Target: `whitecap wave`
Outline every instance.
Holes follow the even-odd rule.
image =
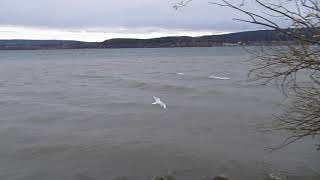
[[[221,77],[212,75],[208,77],[211,79],[215,79],[222,80],[230,80],[230,78],[228,77]]]
[[[182,73],[178,72],[178,73],[175,74],[177,75],[184,76],[186,74]]]

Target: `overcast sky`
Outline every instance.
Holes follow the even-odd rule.
[[[195,0],[185,7],[175,11],[172,6],[180,0],[0,0],[0,39],[70,39],[90,41],[102,41],[106,39],[121,37],[148,38],[153,37],[177,35],[188,35],[192,36],[249,30],[255,28],[247,24],[237,22],[232,20],[233,17],[239,17],[239,14],[229,9],[208,4],[208,0]]]

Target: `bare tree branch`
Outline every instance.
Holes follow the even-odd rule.
[[[252,57],[253,69],[251,69],[248,76],[250,81],[258,81],[264,84],[271,83],[277,85],[287,97],[291,100],[291,104],[287,106],[285,111],[279,115],[275,115],[276,123],[266,129],[266,131],[275,130],[289,132],[291,135],[280,145],[270,149],[275,150],[283,147],[307,137],[312,137],[317,142],[317,149],[320,150],[320,58],[320,0],[282,0],[269,2],[266,0],[252,0],[257,6],[261,8],[261,11],[252,11],[246,7],[247,1],[243,0],[240,4],[233,4],[227,0],[217,0],[208,3],[225,8],[230,8],[247,16],[247,19],[237,18],[233,19],[241,22],[259,25],[264,28],[274,30],[278,32],[280,36],[284,36],[292,41],[282,44],[271,46],[261,46],[249,51]],[[184,6],[192,1],[189,0],[185,3],[180,3]],[[288,24],[282,24],[278,22],[287,22]]]

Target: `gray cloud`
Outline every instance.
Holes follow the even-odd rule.
[[[177,11],[172,8],[173,4],[178,0],[22,0],[1,0],[0,5],[0,25],[13,25],[35,27],[40,27],[70,29],[95,28],[102,29],[109,29],[122,27],[134,31],[137,29],[148,29],[148,31],[158,29],[204,30],[215,31],[234,31],[252,29],[250,25],[232,21],[232,17],[240,17],[234,11],[208,4],[208,0],[194,0],[189,6]]]

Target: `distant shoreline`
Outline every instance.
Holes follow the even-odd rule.
[[[59,40],[0,40],[0,50],[47,50],[70,49],[110,49],[133,48],[171,48],[194,47],[215,47],[226,46],[257,45],[270,45],[280,43],[286,43],[290,42],[289,39],[283,36],[279,35],[279,33],[273,30],[260,30],[256,31],[249,31],[234,33],[218,35],[211,35],[196,37],[182,36],[164,37],[148,39],[126,39],[124,38],[112,39],[101,42],[85,42],[81,41]]]

